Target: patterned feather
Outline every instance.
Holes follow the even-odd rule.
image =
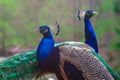
[[[70,63],[75,66],[77,66],[77,69],[80,71],[87,73],[89,77],[90,75],[91,77],[90,79],[90,77],[87,79],[85,77],[85,80],[100,80],[102,79],[105,80],[103,79],[108,80],[120,80],[120,76],[110,67],[101,55],[96,53],[94,50],[95,49],[93,49],[86,44],[81,42],[77,42],[72,41],[68,42],[65,42],[61,43],[66,45],[60,47],[60,52],[61,50],[60,54],[62,58],[61,57],[61,62],[64,68],[65,65],[64,65],[66,61],[69,63]],[[61,44],[56,44],[57,46],[62,44],[60,43]],[[96,79],[97,77],[100,79]],[[82,80],[84,80],[83,78]],[[96,75],[96,78],[95,77]]]
[[[101,54],[96,54],[96,52],[91,48],[87,45],[83,43],[79,42],[67,41],[68,42],[64,42],[55,44],[55,47],[60,47],[61,52],[60,53],[60,58],[61,56],[60,63],[61,67],[64,68],[64,61],[70,62],[68,63],[75,65],[78,70],[84,72],[81,74],[85,74],[83,76],[87,77],[84,79],[87,80],[99,80],[103,79],[108,80],[120,80],[120,76],[112,69],[100,55]],[[33,78],[37,73],[42,71],[42,69],[39,69],[38,71],[38,64],[36,56],[36,50],[35,50],[21,54],[18,54],[11,57],[7,59],[0,62],[0,80],[29,80]],[[114,78],[114,79],[110,76],[112,75]],[[99,79],[95,79],[98,77],[99,77]],[[89,78],[91,79],[86,79]],[[70,48],[70,52],[69,50]],[[63,60],[62,58],[63,56]],[[65,76],[67,76],[66,74]],[[102,67],[99,67],[100,66]]]
[[[70,45],[63,45],[65,46],[61,46],[60,49],[60,56],[61,58],[60,63],[62,66],[63,68],[65,65],[64,61],[65,62],[66,62],[70,63],[76,67],[78,69],[76,70],[82,71],[82,76],[85,78],[82,80],[114,80],[113,78],[107,69],[99,59],[92,54],[91,53],[92,50],[84,47],[85,48],[81,48],[84,46],[74,46],[74,47]],[[70,78],[69,80],[71,80]],[[80,80],[79,78],[78,80]]]

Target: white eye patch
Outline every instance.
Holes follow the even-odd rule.
[[[80,14],[79,15],[81,19],[84,19],[86,12],[87,11],[81,10],[80,9]]]

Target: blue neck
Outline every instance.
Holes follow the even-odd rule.
[[[91,23],[89,19],[85,19],[84,21],[85,25],[85,43],[92,47],[98,54],[98,45],[96,35],[93,28]]]
[[[43,36],[43,37],[37,49],[37,57],[39,60],[40,61],[46,61],[51,53],[51,51],[54,46],[54,39],[51,33],[51,31],[47,36]]]

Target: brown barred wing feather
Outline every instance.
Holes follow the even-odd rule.
[[[110,73],[109,72],[99,59],[93,55],[92,55],[90,50],[92,49],[90,48],[83,47],[77,44],[79,46],[63,45],[59,47],[60,51],[60,63],[62,66],[65,72],[66,72],[67,77],[69,77],[69,80],[114,80]],[[73,79],[71,76],[75,77],[75,76],[79,77],[77,79]],[[78,76],[80,73],[81,77]],[[70,66],[73,67],[73,68],[68,67]],[[68,72],[70,73],[67,74],[67,72]],[[84,43],[83,45],[85,46]],[[65,70],[68,69],[70,70]],[[66,64],[67,61],[67,65]],[[69,66],[67,66],[68,64]],[[81,78],[83,79],[80,79]]]

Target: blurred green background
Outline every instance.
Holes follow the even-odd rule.
[[[92,9],[98,12],[98,15],[93,17],[91,21],[94,27],[98,40],[100,53],[113,68],[120,74],[120,25],[120,0],[106,0],[108,1],[102,0],[0,0],[0,54],[1,58],[6,57],[12,55],[16,53],[20,53],[34,49],[36,49],[39,42],[42,36],[42,35],[33,32],[33,30],[37,27],[41,25],[54,25],[57,20],[61,27],[61,31],[59,36],[55,36],[55,38],[56,42],[67,41],[71,41],[71,40],[84,42],[84,26],[83,21],[78,21],[77,16],[77,11],[80,9],[84,10],[91,9]]]

